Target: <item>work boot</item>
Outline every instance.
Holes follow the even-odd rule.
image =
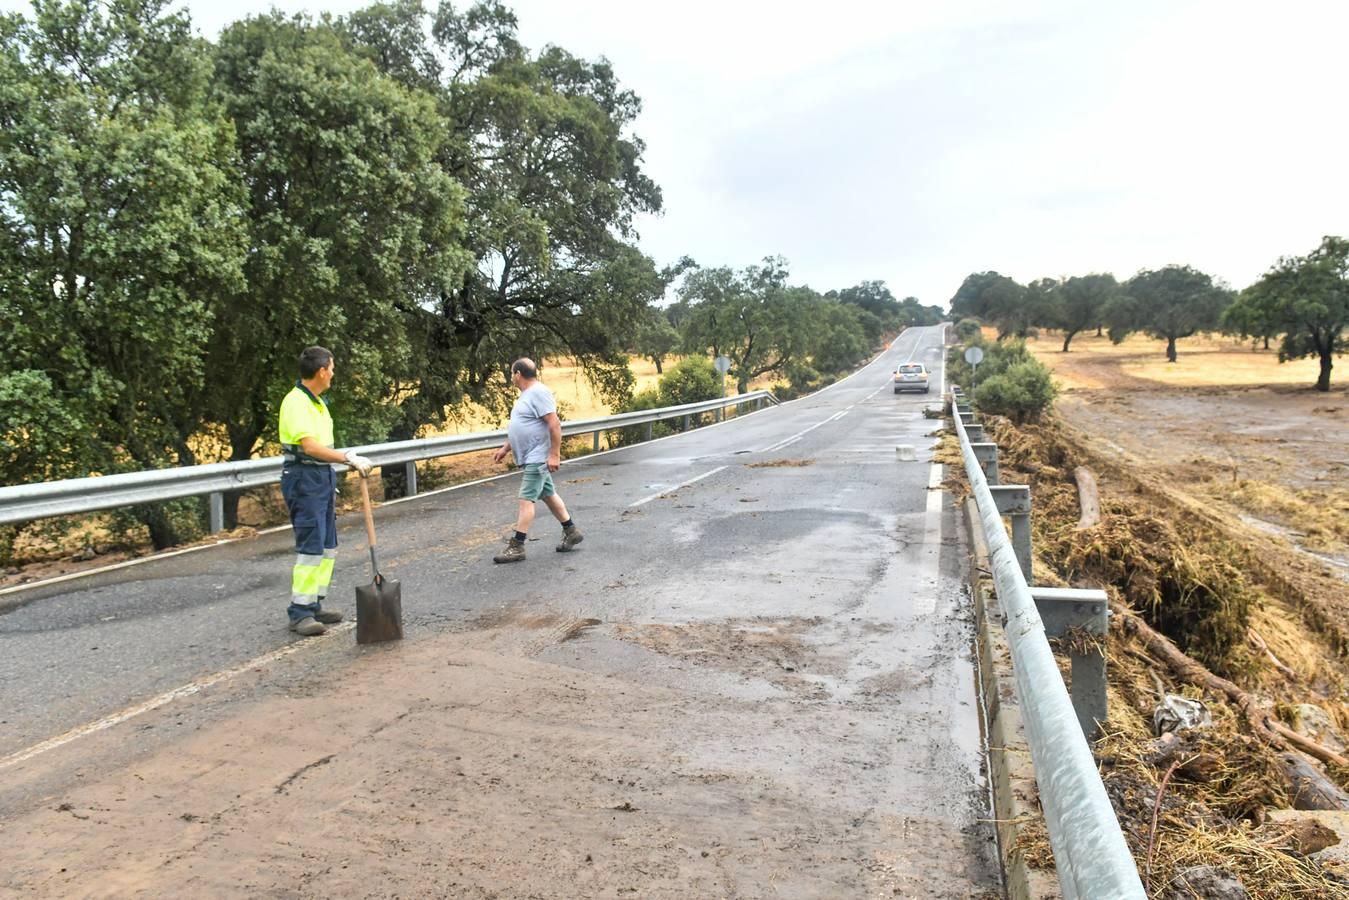
[[[308,616],[301,619],[293,621],[290,626],[290,630],[302,636],[317,636],[326,633],[326,627],[312,616]]]
[[[505,550],[500,554],[494,557],[494,563],[510,563],[525,560],[525,548],[523,542],[519,541],[512,537],[508,542]]]
[[[320,609],[314,616],[317,621],[325,625],[337,624],[343,621],[344,615],[341,611]]]
[[[572,527],[565,529],[562,541],[555,548],[557,552],[568,552],[574,549],[576,545],[582,542],[583,536],[579,528],[573,525]]]

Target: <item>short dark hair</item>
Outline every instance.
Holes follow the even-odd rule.
[[[320,346],[311,346],[302,351],[299,361],[299,371],[301,379],[307,380],[313,378],[319,370],[327,368],[333,359],[333,354],[325,348]]]
[[[537,378],[537,368],[526,359],[522,358],[515,361],[511,367],[511,371],[521,374],[524,378],[529,379]]]

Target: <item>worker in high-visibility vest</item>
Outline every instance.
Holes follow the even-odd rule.
[[[297,554],[292,573],[291,598],[289,608],[290,630],[306,637],[324,634],[327,625],[342,621],[343,613],[321,607],[332,577],[337,545],[335,513],[336,475],[332,463],[345,464],[366,477],[371,470],[371,462],[353,451],[334,450],[334,427],[324,393],[331,385],[335,368],[332,352],[317,346],[304,349],[299,362],[300,379],[280,404],[279,437],[285,454],[280,487],[291,517]]]

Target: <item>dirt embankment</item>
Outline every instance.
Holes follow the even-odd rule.
[[[1150,891],[1164,897],[1179,873],[1193,866],[1216,866],[1238,876],[1253,897],[1349,896],[1343,843],[1323,826],[1281,811],[1295,806],[1304,785],[1290,775],[1289,754],[1333,785],[1349,788],[1349,768],[1316,761],[1269,731],[1283,728],[1342,758],[1349,726],[1348,610],[1343,602],[1349,503],[1343,480],[1349,436],[1349,404],[1343,390],[1327,395],[1288,385],[1223,384],[1223,356],[1250,350],[1225,346],[1204,362],[1214,383],[1196,385],[1196,370],[1144,378],[1146,363],[1075,342],[1073,354],[1047,353],[1049,338],[1039,352],[1067,388],[1054,418],[1043,426],[994,428],[1003,453],[1004,480],[1033,485],[1038,583],[1106,587],[1120,605],[1107,645],[1111,686],[1108,737],[1097,747],[1104,778]],[[1130,610],[1251,700],[1251,710],[1232,703],[1230,695],[1200,687],[1124,624]],[[1193,699],[1206,705],[1214,724],[1163,741],[1153,717],[1169,695]],[[1099,478],[1103,520],[1094,527],[1080,529],[1074,469],[1088,465]],[[1022,848],[1043,865],[1053,865],[1044,844]]]

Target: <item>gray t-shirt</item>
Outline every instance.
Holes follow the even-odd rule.
[[[556,413],[556,406],[552,392],[542,384],[537,382],[522,393],[513,406],[508,429],[508,440],[517,465],[521,466],[538,463],[546,463],[551,447],[548,425],[543,417],[551,413]]]

